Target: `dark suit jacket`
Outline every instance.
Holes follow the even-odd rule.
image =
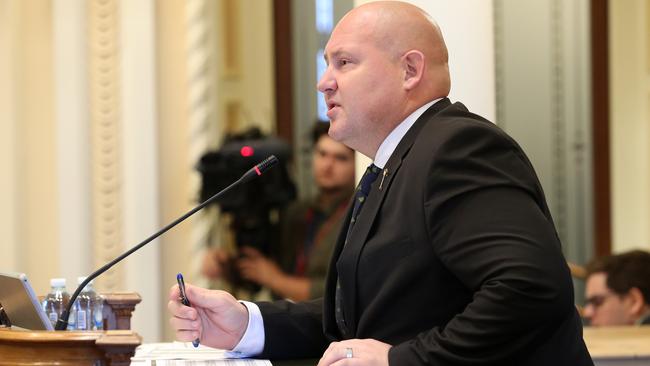
[[[517,143],[491,122],[469,112],[462,104],[443,99],[427,110],[408,131],[386,164],[387,173],[380,191],[377,179],[356,223],[347,245],[343,247],[344,229],[330,265],[324,301],[294,304],[284,302],[260,304],[266,335],[264,355],[272,358],[319,357],[330,341],[345,338],[373,338],[393,345],[389,353],[390,365],[589,365],[593,364],[583,341],[581,323],[574,305],[572,282],[542,189],[531,164]],[[334,290],[337,274],[342,285],[344,310],[351,334],[341,337],[334,318]]]

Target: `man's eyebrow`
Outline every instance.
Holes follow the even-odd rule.
[[[336,58],[340,56],[343,52],[343,51],[339,49],[340,50],[336,50],[330,53],[332,56],[332,57]],[[327,64],[328,63],[329,65],[329,60],[328,53],[324,52],[323,55],[324,58]]]

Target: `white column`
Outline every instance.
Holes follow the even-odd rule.
[[[13,40],[15,20],[13,2],[7,1],[0,1],[0,80],[3,80],[0,84],[0,112],[0,169],[3,173],[0,177],[0,222],[0,268],[13,271],[18,270],[16,226],[16,208],[17,202],[16,195],[15,144],[16,136],[14,102],[14,77],[14,70],[12,57],[14,44]]]
[[[129,248],[146,238],[160,228],[158,204],[159,199],[157,157],[157,132],[155,100],[156,96],[155,75],[155,9],[153,0],[124,0],[119,3],[120,11],[122,87],[123,175],[124,179],[123,196],[124,208],[123,215],[125,248]],[[142,302],[134,313],[131,327],[143,336],[145,342],[155,342],[161,339],[162,306],[166,301],[166,294],[161,293],[160,278],[160,248],[157,240],[148,245],[125,261],[126,273],[126,290],[138,292],[142,297]]]
[[[68,279],[68,289],[74,289],[76,285],[76,277],[89,274],[93,270],[91,253],[92,243],[92,205],[90,165],[90,129],[88,59],[87,36],[88,30],[86,0],[55,0],[53,4],[53,18],[55,98],[58,183],[59,231],[59,275]]]

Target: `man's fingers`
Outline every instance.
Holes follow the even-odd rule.
[[[226,292],[218,290],[210,290],[192,285],[193,284],[186,283],[186,295],[192,306],[193,307],[202,308],[211,311],[216,311],[223,308],[225,306],[227,307],[237,303],[236,299]]]
[[[192,308],[186,306],[181,303],[179,299],[174,300],[170,300],[168,303],[168,309],[171,314],[175,317],[192,320],[198,319],[198,315],[196,310]]]
[[[201,333],[201,323],[197,320],[185,319],[177,317],[172,317],[169,321],[171,326],[175,331],[176,339],[180,341],[192,341],[198,338]]]
[[[392,345],[372,339],[352,339],[339,342],[332,342],[319,361],[318,366],[341,366],[345,365],[374,366],[388,366],[388,352]]]
[[[200,322],[195,319],[191,319],[175,317],[171,317],[169,321],[172,328],[178,331],[188,331],[199,332],[200,328]]]
[[[180,290],[178,285],[173,285],[170,290],[169,297],[170,302],[168,304],[168,308],[172,314],[178,315],[177,313],[178,309],[180,309],[184,306],[180,301]],[[199,295],[203,289],[193,286],[189,284],[186,284],[186,295],[191,304],[194,304],[199,297]]]
[[[255,261],[248,259],[241,259],[237,262],[237,266],[239,270],[243,270],[248,268],[255,267]]]
[[[198,287],[186,282],[185,285],[185,291],[187,298],[192,306],[197,306],[205,308],[210,308],[215,305],[216,300],[216,296],[209,296],[210,290]]]
[[[192,341],[198,338],[199,338],[199,332],[197,331],[192,331],[178,330],[175,332],[176,338],[179,341],[187,342]]]
[[[345,365],[346,363],[335,363],[342,360],[348,361],[347,360],[345,347],[342,347],[341,342],[332,342],[324,353],[319,361],[318,366],[327,366],[335,364],[338,365]]]
[[[180,296],[180,291],[178,285],[173,285],[170,290],[169,295],[169,299],[173,301],[178,300]]]
[[[262,253],[256,249],[251,247],[245,246],[241,248],[240,252],[246,256],[254,258],[261,257],[262,255]]]

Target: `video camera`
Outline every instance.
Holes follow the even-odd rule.
[[[223,146],[217,151],[209,152],[202,156],[197,167],[202,176],[201,201],[205,200],[235,181],[254,165],[271,155],[275,155],[279,161],[278,166],[270,170],[261,178],[250,182],[240,188],[226,194],[217,201],[222,211],[236,213],[243,211],[247,211],[254,207],[260,209],[278,208],[285,205],[296,197],[296,189],[288,174],[287,163],[291,157],[291,149],[287,143],[277,138],[264,136],[258,128],[252,128],[242,133],[226,136]]]
[[[250,246],[269,256],[271,248],[280,241],[280,230],[277,215],[271,214],[286,205],[296,197],[296,189],[288,174],[287,164],[291,157],[291,150],[289,145],[278,138],[265,136],[255,127],[240,134],[228,135],[220,149],[204,154],[196,167],[202,176],[200,199],[204,201],[235,181],[253,166],[271,155],[275,155],[279,161],[276,166],[257,179],[253,180],[222,196],[217,202],[222,212],[231,213],[233,218],[232,227],[237,247]],[[232,268],[228,271],[234,286],[247,288],[252,291],[259,291],[259,286],[243,282]]]

